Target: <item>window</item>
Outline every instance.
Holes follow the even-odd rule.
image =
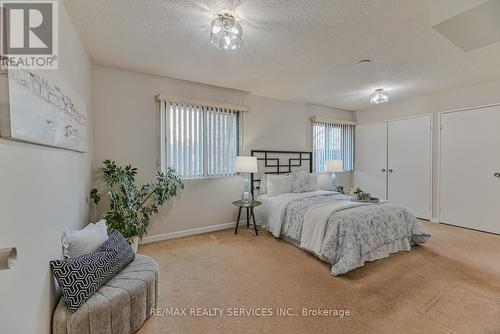
[[[330,121],[321,121],[315,118],[313,121],[313,141],[314,171],[323,172],[325,168],[325,162],[328,160],[342,160],[344,170],[349,171],[353,169],[354,124]]]
[[[168,166],[174,167],[183,178],[201,178],[235,175],[235,159],[238,154],[239,140],[239,112],[229,108],[169,101],[160,101],[161,121],[161,134],[160,157],[162,171]]]

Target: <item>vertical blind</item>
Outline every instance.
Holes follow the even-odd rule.
[[[318,172],[323,172],[325,169],[325,162],[328,160],[342,160],[344,170],[349,171],[353,169],[354,137],[354,125],[319,121],[313,121],[313,142],[314,170]]]
[[[161,139],[160,152],[161,168],[172,167],[184,178],[199,178],[219,176],[226,176],[235,174],[235,160],[238,153],[239,142],[239,112],[226,108],[165,101],[160,101],[161,125]]]

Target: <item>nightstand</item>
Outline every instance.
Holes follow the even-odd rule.
[[[240,200],[236,201],[235,201],[231,204],[239,208],[237,222],[236,220],[235,234],[237,234],[238,228],[239,223],[241,215],[242,208],[246,208],[247,222],[247,228],[249,228],[250,219],[253,219],[254,228],[255,230],[255,234],[258,235],[257,225],[256,224],[254,212],[254,208],[261,205],[262,203],[258,201],[253,201],[249,204],[245,204]]]

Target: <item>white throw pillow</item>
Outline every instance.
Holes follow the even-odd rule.
[[[65,232],[62,239],[63,253],[66,258],[70,258],[88,254],[96,250],[102,243],[108,239],[106,220],[103,219],[95,224],[91,223],[81,230],[76,231],[69,229]]]
[[[331,191],[336,189],[332,189],[332,178],[330,173],[318,173],[317,175],[318,185],[318,189],[321,190],[326,190]]]
[[[292,175],[267,175],[267,195],[270,197],[279,195],[285,193],[292,193]]]

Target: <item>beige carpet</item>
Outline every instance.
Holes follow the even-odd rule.
[[[329,265],[284,241],[275,239],[265,232],[256,237],[250,229],[242,228],[237,236],[229,230],[140,246],[140,253],[154,257],[159,263],[161,272],[159,309],[164,315],[152,316],[138,333],[380,333],[500,333],[500,237],[454,227],[425,223],[433,238],[423,246],[416,246],[412,252],[395,254],[385,259],[370,263],[341,277],[331,277]],[[319,317],[301,315],[302,309],[349,309],[352,315],[342,318],[333,316]],[[223,316],[193,316],[188,313],[195,307],[222,308]],[[273,316],[234,316],[235,307],[255,312],[259,308],[271,308]],[[276,308],[292,308],[291,316],[276,316]],[[187,315],[167,315],[165,311],[186,308]]]

